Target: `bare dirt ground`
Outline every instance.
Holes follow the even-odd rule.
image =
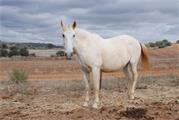
[[[102,89],[100,93],[101,104],[99,109],[88,108],[82,107],[84,100],[84,89],[82,81],[78,80],[70,81],[30,81],[19,88],[13,84],[6,81],[1,81],[0,86],[1,90],[0,103],[0,120],[24,120],[28,119],[33,120],[179,120],[179,78],[174,76],[166,76],[164,77],[142,78],[139,80],[135,95],[136,96],[135,100],[128,100],[126,95],[126,91],[124,79],[120,78],[121,79],[116,78],[112,80],[102,80]],[[93,96],[91,96],[91,103],[93,99]],[[110,84],[115,84],[115,87]]]
[[[125,87],[127,83],[122,72],[108,73],[103,73],[102,88],[100,92],[100,97],[101,101],[99,109],[95,109],[82,107],[84,100],[84,84],[81,80],[81,76],[78,64],[75,60],[69,61],[64,60],[64,58],[34,58],[12,59],[0,59],[0,120],[76,120],[179,120],[179,49],[179,45],[172,45],[174,46],[162,49],[150,50],[150,55],[151,67],[149,71],[144,71],[139,67],[139,78],[134,100],[127,100],[126,87]],[[29,75],[29,79],[26,84],[16,85],[8,81],[7,72],[14,68],[20,68],[26,70]],[[91,96],[91,105],[94,96]]]

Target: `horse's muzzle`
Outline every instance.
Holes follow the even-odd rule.
[[[72,58],[72,53],[67,54],[67,52],[65,55],[67,60],[71,60]]]

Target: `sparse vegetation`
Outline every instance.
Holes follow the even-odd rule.
[[[9,77],[10,81],[14,82],[14,83],[18,84],[26,82],[28,77],[27,73],[23,70],[14,69],[10,72],[9,73]]]
[[[38,43],[15,43],[1,42],[0,45],[0,57],[6,57],[21,56],[28,56],[34,57],[39,54],[36,54],[36,52],[30,53],[32,51],[29,51],[35,49],[34,52],[37,48],[37,50],[45,50],[57,48],[63,49],[63,46],[59,46],[49,43],[50,44]],[[57,57],[56,53],[53,53],[55,57],[56,55]],[[63,52],[62,54],[59,55],[62,56],[63,56]]]
[[[179,40],[177,40],[176,43],[179,44]]]
[[[8,50],[4,49],[0,49],[0,57],[7,57],[8,55]]]
[[[29,56],[29,52],[27,48],[25,46],[23,49],[22,47],[19,51],[19,54],[22,56]]]
[[[158,48],[164,48],[168,46],[171,46],[171,42],[166,39],[165,39],[161,41],[151,42],[147,43],[146,46],[148,47],[155,48],[153,47]]]
[[[18,56],[19,54],[19,50],[16,46],[12,46],[11,48],[10,46],[10,50],[8,56],[10,57],[14,56]]]
[[[0,48],[5,49],[7,49],[8,48],[6,44],[4,43],[2,44],[1,44]]]
[[[4,43],[0,45],[0,57],[7,57],[8,56],[8,52],[7,48],[8,48],[6,44],[5,45]]]
[[[56,56],[62,56],[60,57],[65,56],[65,52],[63,51],[58,51],[56,54]]]
[[[51,49],[55,47],[53,44],[48,44],[47,47],[49,49]]]
[[[20,59],[10,59],[6,60],[2,59],[1,62],[2,66],[0,70],[2,82],[0,82],[0,103],[2,106],[0,110],[0,119],[33,119],[35,115],[39,119],[45,119],[50,117],[51,115],[55,120],[60,118],[66,120],[79,118],[89,120],[92,115],[94,119],[142,119],[150,120],[157,119],[168,120],[173,119],[173,120],[178,118],[178,107],[179,103],[178,96],[179,88],[178,69],[178,45],[175,47],[171,47],[164,49],[150,49],[150,61],[152,68],[148,71],[144,71],[140,68],[140,77],[136,87],[137,91],[136,96],[141,98],[131,102],[126,102],[127,97],[126,90],[126,84],[124,76],[122,76],[122,71],[118,71],[117,73],[107,74],[103,74],[102,88],[100,91],[102,94],[101,98],[102,100],[101,105],[102,107],[98,110],[85,109],[79,106],[84,102],[84,92],[84,85],[81,81],[81,74],[76,60],[68,61],[61,59],[30,59],[26,60]],[[22,68],[28,71],[31,80],[28,81],[22,84],[18,84],[10,82],[2,81],[7,75],[2,71],[7,71],[11,68]],[[36,74],[33,74],[35,70]],[[131,107],[125,107],[127,106],[133,106]],[[52,116],[52,111],[54,115]]]
[[[0,45],[0,57],[5,57],[20,56],[29,56],[29,52],[27,48],[26,47],[22,47],[21,49],[21,47],[17,47],[16,45],[11,46],[7,46],[7,45],[3,43],[3,44]]]

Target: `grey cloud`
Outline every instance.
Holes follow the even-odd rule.
[[[132,35],[137,38],[143,42],[167,38],[173,40],[179,39],[177,35],[177,32],[179,28],[178,17],[179,8],[177,0],[156,0],[158,1],[150,0],[90,0],[88,1],[80,0],[27,0],[1,0],[0,5],[0,12],[1,30],[0,39],[10,41],[17,41],[48,42],[52,42],[56,44],[62,44],[63,42],[60,36],[59,22],[62,18],[66,23],[76,20],[79,26],[81,27],[97,33],[104,37],[111,37],[116,35],[127,34]]]

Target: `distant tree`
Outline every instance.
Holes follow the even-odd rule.
[[[179,44],[179,40],[177,40],[176,43]]]
[[[162,43],[161,42],[158,46],[158,48],[164,48],[166,46]]]
[[[2,44],[1,44],[0,48],[5,49],[7,49],[8,48],[6,44],[4,43]]]
[[[19,50],[16,46],[12,46],[11,48],[10,46],[10,50],[8,56],[10,57],[19,55]]]
[[[50,49],[54,48],[54,45],[50,43],[47,45],[48,49]]]
[[[162,42],[166,43],[170,42],[166,39],[162,40]]]
[[[1,48],[0,51],[0,57],[7,57],[8,55],[8,50],[4,49]]]
[[[171,42],[166,39],[165,38],[162,42],[164,47],[171,46]]]
[[[171,42],[166,39],[159,41],[154,42],[156,43],[150,42],[146,44],[148,48],[149,47],[154,47],[163,48],[169,46],[173,45],[172,44]]]
[[[149,42],[149,47],[155,47],[155,43],[151,42]]]
[[[171,46],[172,44],[172,43],[168,41],[165,45],[167,46]]]
[[[158,47],[162,45],[162,42],[161,41],[156,41],[155,43],[157,47],[158,45]]]
[[[56,54],[56,56],[65,56],[65,55],[64,51],[58,51]]]
[[[19,51],[19,54],[22,56],[29,56],[29,52],[27,48],[25,46],[23,49],[22,47]]]

